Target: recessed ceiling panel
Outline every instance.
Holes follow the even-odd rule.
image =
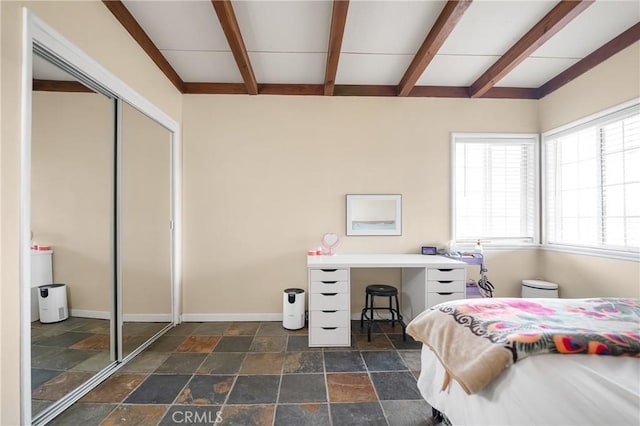
[[[496,84],[496,86],[503,87],[522,87],[535,88],[539,87],[567,68],[579,61],[579,59],[563,58],[535,58],[531,57],[526,59],[515,68],[505,77]]]
[[[254,52],[327,52],[329,34],[331,22],[332,5],[331,1],[233,1],[232,3],[241,33],[247,50]]]
[[[439,53],[444,54],[473,55],[502,55],[524,35],[556,5],[555,1],[476,1],[472,2],[458,24],[444,43]]]
[[[361,54],[347,54],[343,53],[340,58],[340,62],[338,68],[336,78],[336,84],[379,85],[397,85],[407,69],[413,57],[412,55],[383,55]]]
[[[403,54],[414,55],[422,44],[443,8],[445,1],[352,1],[349,5],[342,46],[342,51],[346,53]]]
[[[468,87],[496,61],[499,59],[499,56],[477,56],[445,55],[436,55],[423,74],[417,81],[416,85],[439,86],[447,86]]]
[[[163,54],[185,83],[186,82],[205,82],[228,83],[242,83],[243,80],[233,56],[230,52],[185,51],[162,51]]]
[[[154,43],[161,50],[189,50],[230,51],[229,47],[212,5],[210,1],[140,1],[124,0],[124,4]]]
[[[534,52],[531,56],[542,57],[552,57],[583,58],[635,24],[640,21],[640,1],[596,1],[573,20],[548,41]]]
[[[277,53],[249,52],[249,56],[256,79],[260,83],[301,84],[322,84],[324,81],[324,77],[326,58],[326,53]]]

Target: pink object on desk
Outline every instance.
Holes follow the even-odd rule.
[[[321,243],[325,250],[325,254],[329,255],[333,255],[335,247],[339,244],[340,240],[338,235],[334,233],[325,233],[322,238]]]

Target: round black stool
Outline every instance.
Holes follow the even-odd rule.
[[[380,284],[373,284],[366,287],[365,306],[362,310],[360,324],[362,330],[365,318],[367,321],[367,329],[368,341],[371,341],[371,328],[374,322],[391,321],[392,327],[395,327],[395,322],[397,322],[402,326],[403,341],[406,341],[406,328],[399,308],[398,291],[396,287],[390,285]],[[391,319],[374,319],[374,310],[383,310],[391,313]],[[374,297],[388,297],[388,307],[374,307]],[[395,299],[395,308],[393,308],[393,299]]]

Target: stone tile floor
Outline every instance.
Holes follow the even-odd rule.
[[[308,348],[307,330],[288,331],[278,322],[182,323],[168,332],[146,350],[51,422],[52,425],[244,425],[409,425],[413,426],[430,424],[431,408],[421,397],[415,384],[420,367],[420,345],[409,337],[403,342],[400,326],[393,328],[388,324],[375,324],[371,342],[367,341],[366,330],[361,332],[358,320],[352,323],[352,346],[348,348]]]
[[[77,317],[70,317],[64,321],[44,324],[34,320],[31,325],[31,365],[32,411],[34,415],[38,413],[91,377],[110,363],[110,324],[108,320]],[[154,335],[167,324],[153,323],[126,322],[123,327],[123,353],[127,354]]]

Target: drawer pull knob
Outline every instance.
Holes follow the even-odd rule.
[[[436,294],[443,295],[450,295],[454,293],[452,292],[439,292]]]
[[[451,268],[447,268],[449,269],[439,269],[439,271],[448,272],[453,271],[453,269]]]
[[[335,313],[338,311],[336,310],[322,310],[323,313]]]
[[[322,294],[324,296],[335,296],[339,293],[319,293]]]
[[[327,330],[334,330],[338,328],[336,327],[321,327],[322,329]]]
[[[447,280],[449,281],[437,281],[440,283],[444,284],[448,284],[454,282],[451,280]]]
[[[339,281],[321,281],[322,283],[327,284],[335,284]]]
[[[321,269],[322,271],[327,272],[335,272],[338,270],[336,269]]]

